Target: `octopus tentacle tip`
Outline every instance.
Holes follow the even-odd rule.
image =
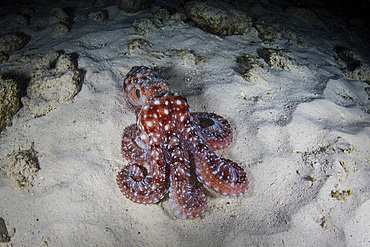
[[[129,72],[124,80],[123,86],[126,99],[130,107],[137,115],[137,123],[129,126],[124,130],[121,141],[121,152],[123,157],[131,163],[119,172],[116,179],[122,194],[132,201],[141,204],[151,204],[160,201],[169,191],[170,205],[172,210],[176,216],[182,219],[192,219],[201,217],[205,214],[207,206],[207,199],[203,192],[193,184],[191,176],[196,176],[198,181],[211,191],[225,197],[240,198],[247,194],[249,182],[243,169],[238,165],[230,160],[218,157],[214,151],[225,148],[231,144],[233,137],[232,128],[226,119],[214,113],[198,112],[192,112],[186,100],[178,94],[170,92],[168,84],[153,70],[143,66],[135,66]]]

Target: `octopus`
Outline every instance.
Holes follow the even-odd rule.
[[[131,201],[142,204],[151,204],[159,202],[168,194],[170,206],[176,216],[185,219],[191,219],[203,216],[207,207],[207,198],[204,192],[208,190],[224,197],[240,198],[247,194],[249,183],[245,171],[236,163],[228,159],[219,157],[215,152],[230,145],[233,137],[232,129],[227,120],[217,114],[202,112],[192,112],[186,99],[175,93],[171,93],[168,84],[152,69],[142,66],[135,66],[129,72],[124,80],[123,86],[126,99],[131,109],[137,116],[137,122],[124,129],[121,144],[121,151],[123,156],[129,163],[118,174],[116,179],[121,192]]]

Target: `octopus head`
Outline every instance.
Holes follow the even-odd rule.
[[[134,66],[127,75],[124,81],[123,88],[124,86],[124,92],[129,103],[137,110],[141,108],[147,101],[156,96],[169,92],[169,87],[167,83],[158,75],[158,73],[151,69],[143,66]]]

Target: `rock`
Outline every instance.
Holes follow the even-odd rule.
[[[348,79],[353,80],[357,80],[361,81],[366,82],[370,85],[370,67],[368,63],[361,59],[357,56],[350,50],[348,48],[337,46],[335,49],[337,54],[336,61],[342,71],[343,75]]]
[[[256,22],[255,27],[258,32],[258,37],[264,42],[270,42],[277,39],[278,40],[282,39],[281,38],[281,32],[277,30],[277,28],[273,26],[268,23],[260,22],[262,23],[257,23]]]
[[[266,87],[270,86],[269,85],[266,81],[262,79],[262,75],[266,73],[266,69],[264,64],[257,58],[253,56],[243,53],[239,55],[241,56],[236,57],[236,60],[237,66],[235,69],[236,73],[237,72],[241,75],[243,79],[249,82],[253,83]]]
[[[21,99],[26,108],[28,108],[31,114],[35,117],[43,116],[52,110],[58,107],[61,102],[65,102],[70,100],[79,92],[81,76],[70,56],[61,52],[55,52],[43,57],[37,64],[33,70],[31,77],[31,80],[27,88],[27,96]]]
[[[0,218],[0,243],[5,243],[10,241],[10,237],[4,220],[3,218]]]
[[[55,32],[57,33],[64,34],[69,33],[72,27],[72,24],[73,20],[72,15],[73,9],[68,7],[64,8],[55,8],[51,10],[51,15],[49,19],[49,25],[53,27]]]
[[[205,2],[192,1],[185,4],[185,10],[190,19],[197,23],[200,27],[206,31],[220,36],[237,35],[242,35],[251,31],[252,25],[252,21],[250,17],[245,13],[241,11],[226,3],[209,1]]]
[[[33,186],[33,179],[36,177],[37,173],[40,169],[36,150],[35,152],[33,142],[30,147],[26,149],[24,147],[20,147],[18,151],[15,151],[7,155],[7,163],[0,168],[0,169],[5,176],[13,180],[17,187],[27,189]]]
[[[89,19],[97,21],[101,21],[108,20],[109,18],[109,14],[108,10],[104,9],[105,10],[100,10],[93,12],[89,13],[88,16]]]
[[[52,25],[54,22],[59,23],[69,23],[70,21],[70,17],[66,11],[60,8],[55,8],[51,10],[51,16],[50,21]]]
[[[0,64],[2,64],[6,62],[8,60],[9,56],[9,54],[8,56],[5,52],[1,51],[0,52]]]
[[[3,16],[1,16],[0,23],[0,35],[11,32],[19,31],[23,30],[26,26],[30,24],[30,17],[28,14],[24,14],[20,13],[23,11],[20,11],[15,14],[13,13]]]
[[[174,49],[169,52],[170,57],[174,58],[174,60],[183,66],[189,68],[194,68],[206,59],[204,57],[197,54],[194,51],[190,50],[180,50]]]
[[[31,37],[28,35],[24,33],[20,32],[19,32],[14,33],[5,35],[0,38],[0,53],[7,55],[9,55],[12,53],[21,49],[30,41]]]
[[[259,54],[272,69],[294,70],[298,70],[299,69],[299,65],[297,61],[293,59],[287,51],[283,50],[264,48],[258,51]]]
[[[129,53],[133,53],[138,52],[145,51],[152,46],[148,41],[142,38],[133,38],[129,40],[128,43],[127,49]]]
[[[6,126],[11,124],[11,120],[14,115],[19,110],[21,106],[18,86],[16,82],[13,80],[3,80],[0,76],[0,131],[2,131]]]
[[[135,21],[133,25],[135,29],[138,34],[144,36],[150,33],[152,33],[159,32],[159,28],[161,25],[161,21],[155,18],[143,18],[145,19],[141,19],[135,20]]]
[[[55,33],[64,34],[65,34],[69,33],[70,29],[66,24],[62,23],[59,23],[55,25],[54,28]]]
[[[370,100],[370,87],[365,87],[364,89],[368,97],[368,100]]]
[[[154,0],[120,0],[118,3],[118,8],[122,9],[123,10],[127,13],[135,13],[148,8],[154,3]]]

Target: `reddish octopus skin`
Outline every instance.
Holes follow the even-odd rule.
[[[216,114],[208,113],[192,113],[185,99],[179,95],[170,93],[168,85],[159,76],[154,70],[141,66],[131,68],[124,81],[124,91],[128,102],[133,110],[137,115],[137,123],[131,125],[124,130],[121,149],[123,157],[128,160],[130,164],[122,169],[117,176],[117,182],[122,193],[129,199],[137,203],[148,204],[158,202],[169,192],[170,204],[172,209],[176,215],[184,219],[190,219],[199,217],[203,215],[207,206],[207,199],[203,192],[191,179],[192,166],[195,166],[195,172],[198,180],[208,189],[224,196],[235,198],[241,197],[246,194],[249,187],[249,182],[243,169],[233,161],[218,157],[213,150],[225,148],[232,142],[232,130],[227,120]]]

